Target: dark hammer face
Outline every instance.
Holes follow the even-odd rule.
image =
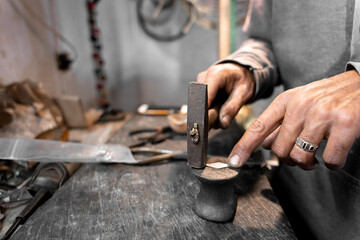
[[[193,82],[189,84],[188,93],[188,102],[187,125],[187,141],[188,161],[188,165],[194,168],[204,168],[206,164],[207,157],[208,141],[208,132],[209,128],[208,124],[208,108],[207,85]]]

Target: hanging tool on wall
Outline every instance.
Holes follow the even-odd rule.
[[[108,91],[106,85],[107,78],[104,65],[106,65],[102,54],[101,33],[97,20],[97,11],[96,7],[100,0],[87,0],[88,20],[89,24],[90,38],[93,50],[92,58],[95,66],[94,72],[96,77],[96,82],[97,80],[96,86],[98,93],[98,102],[100,106],[105,107],[108,103]]]
[[[219,0],[153,0],[149,1],[141,0],[137,0],[137,15],[140,26],[147,35],[152,38],[159,41],[172,41],[177,40],[186,35],[195,23],[205,28],[212,29],[217,29],[221,23],[219,22],[220,18],[219,9],[223,7]],[[226,11],[231,13],[231,24],[232,46],[235,46],[235,33],[236,27],[243,24],[244,22],[249,0],[231,0],[231,3]],[[180,4],[184,11],[181,11]],[[184,17],[175,16],[177,15],[181,15]]]
[[[124,119],[125,115],[121,110],[117,109],[113,109],[110,105],[108,99],[108,89],[106,84],[107,80],[107,77],[104,65],[105,63],[102,53],[101,32],[99,26],[97,22],[97,11],[96,7],[100,0],[87,0],[88,19],[90,35],[90,39],[92,44],[93,52],[92,57],[95,68],[94,71],[96,79],[96,87],[98,94],[98,104],[104,111],[103,115],[100,117],[99,121],[101,122],[116,121]]]
[[[219,5],[221,0],[179,0],[188,15],[190,15],[190,12],[193,11],[195,16],[195,23],[202,27],[209,29],[217,30],[219,23],[219,10],[220,6]],[[231,21],[234,25],[233,27],[241,26],[244,23],[248,8],[249,0],[231,0],[230,10],[231,12],[231,16],[229,15],[232,19]]]
[[[97,20],[97,5],[99,2],[99,0],[87,0],[88,19],[90,35],[90,39],[92,44],[93,49],[93,53],[92,57],[95,67],[94,71],[96,78],[97,83],[96,87],[98,92],[98,102],[100,106],[105,107],[108,103],[108,91],[106,85],[107,78],[104,66],[105,64],[102,53],[101,34],[100,28],[99,28]]]
[[[189,15],[185,12],[177,0],[137,0],[137,4],[136,8],[138,20],[140,26],[145,33],[150,37],[158,41],[166,42],[178,40],[179,39],[187,34],[193,25],[195,21],[195,13],[193,7],[188,9],[192,9]],[[186,2],[185,5],[189,5],[192,3]]]

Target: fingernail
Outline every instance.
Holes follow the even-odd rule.
[[[231,120],[230,116],[228,115],[224,115],[222,118],[223,127],[227,128],[230,124]]]
[[[232,167],[240,167],[241,161],[239,156],[235,154],[236,155],[234,155],[229,158],[229,162]]]

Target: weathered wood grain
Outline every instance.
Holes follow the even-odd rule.
[[[134,166],[119,164],[106,165],[102,164],[86,164],[47,202],[29,219],[27,223],[16,232],[12,239],[295,239],[295,236],[262,170],[258,168],[242,170],[235,184],[238,197],[238,203],[236,215],[233,222],[222,224],[203,220],[193,212],[194,200],[199,189],[199,183],[185,161],[174,161],[160,164],[144,166]],[[131,125],[124,125],[124,129],[112,138],[111,142],[122,142],[126,132]],[[186,146],[179,143],[166,143],[161,146],[172,146],[178,150]]]

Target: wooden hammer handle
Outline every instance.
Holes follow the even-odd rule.
[[[219,105],[215,106],[215,107],[208,110],[208,122],[209,130],[213,128],[217,125],[219,116],[220,106],[221,105]]]

